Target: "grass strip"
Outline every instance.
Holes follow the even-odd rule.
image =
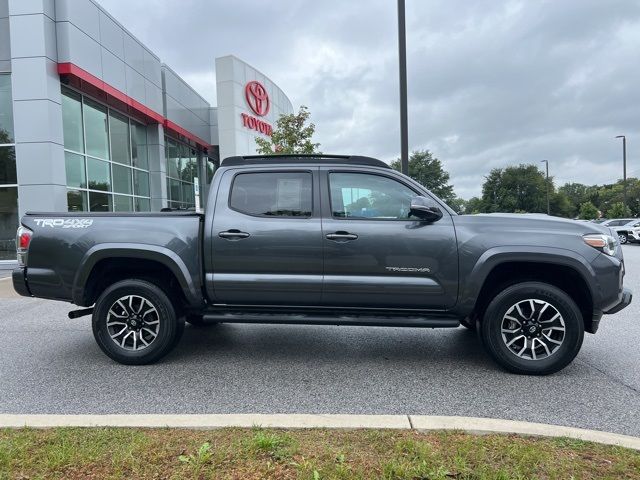
[[[262,479],[266,478],[283,479],[475,479],[640,479],[640,452],[623,448],[569,439],[534,438],[511,435],[474,435],[458,432],[441,432],[423,433],[405,430],[342,430],[320,429],[296,430],[256,428],[250,429],[229,428],[212,430],[105,428],[0,429],[0,479],[166,479]]]

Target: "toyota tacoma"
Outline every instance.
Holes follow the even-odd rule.
[[[126,213],[29,213],[23,217],[17,235],[19,266],[13,273],[13,286],[20,295],[70,302],[82,308],[69,313],[72,318],[92,314],[92,330],[99,347],[111,358],[123,364],[151,364],[164,356],[178,343],[186,322],[197,325],[225,322],[347,325],[475,329],[489,355],[506,370],[524,374],[550,374],[568,365],[580,351],[585,332],[596,333],[603,314],[614,314],[631,303],[631,291],[623,287],[624,261],[618,238],[610,228],[537,214],[459,215],[421,185],[381,161],[367,157],[316,155],[230,157],[224,160],[212,179],[204,214],[190,212]]]

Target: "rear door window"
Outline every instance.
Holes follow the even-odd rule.
[[[241,213],[254,216],[267,217],[310,218],[312,214],[312,172],[257,172],[255,173],[242,173],[235,176],[231,190],[229,202],[230,208]]]

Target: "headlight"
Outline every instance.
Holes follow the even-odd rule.
[[[612,256],[615,254],[617,243],[618,245],[617,239],[611,236],[604,234],[589,234],[582,237],[585,243],[593,247],[610,256]]]

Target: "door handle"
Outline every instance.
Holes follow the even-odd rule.
[[[219,237],[230,240],[237,240],[247,238],[251,235],[250,234],[236,229],[232,229],[227,231],[219,232]]]
[[[358,237],[358,235],[349,233],[344,231],[338,231],[338,232],[327,234],[326,237],[328,240],[341,241],[347,241],[356,240]]]

